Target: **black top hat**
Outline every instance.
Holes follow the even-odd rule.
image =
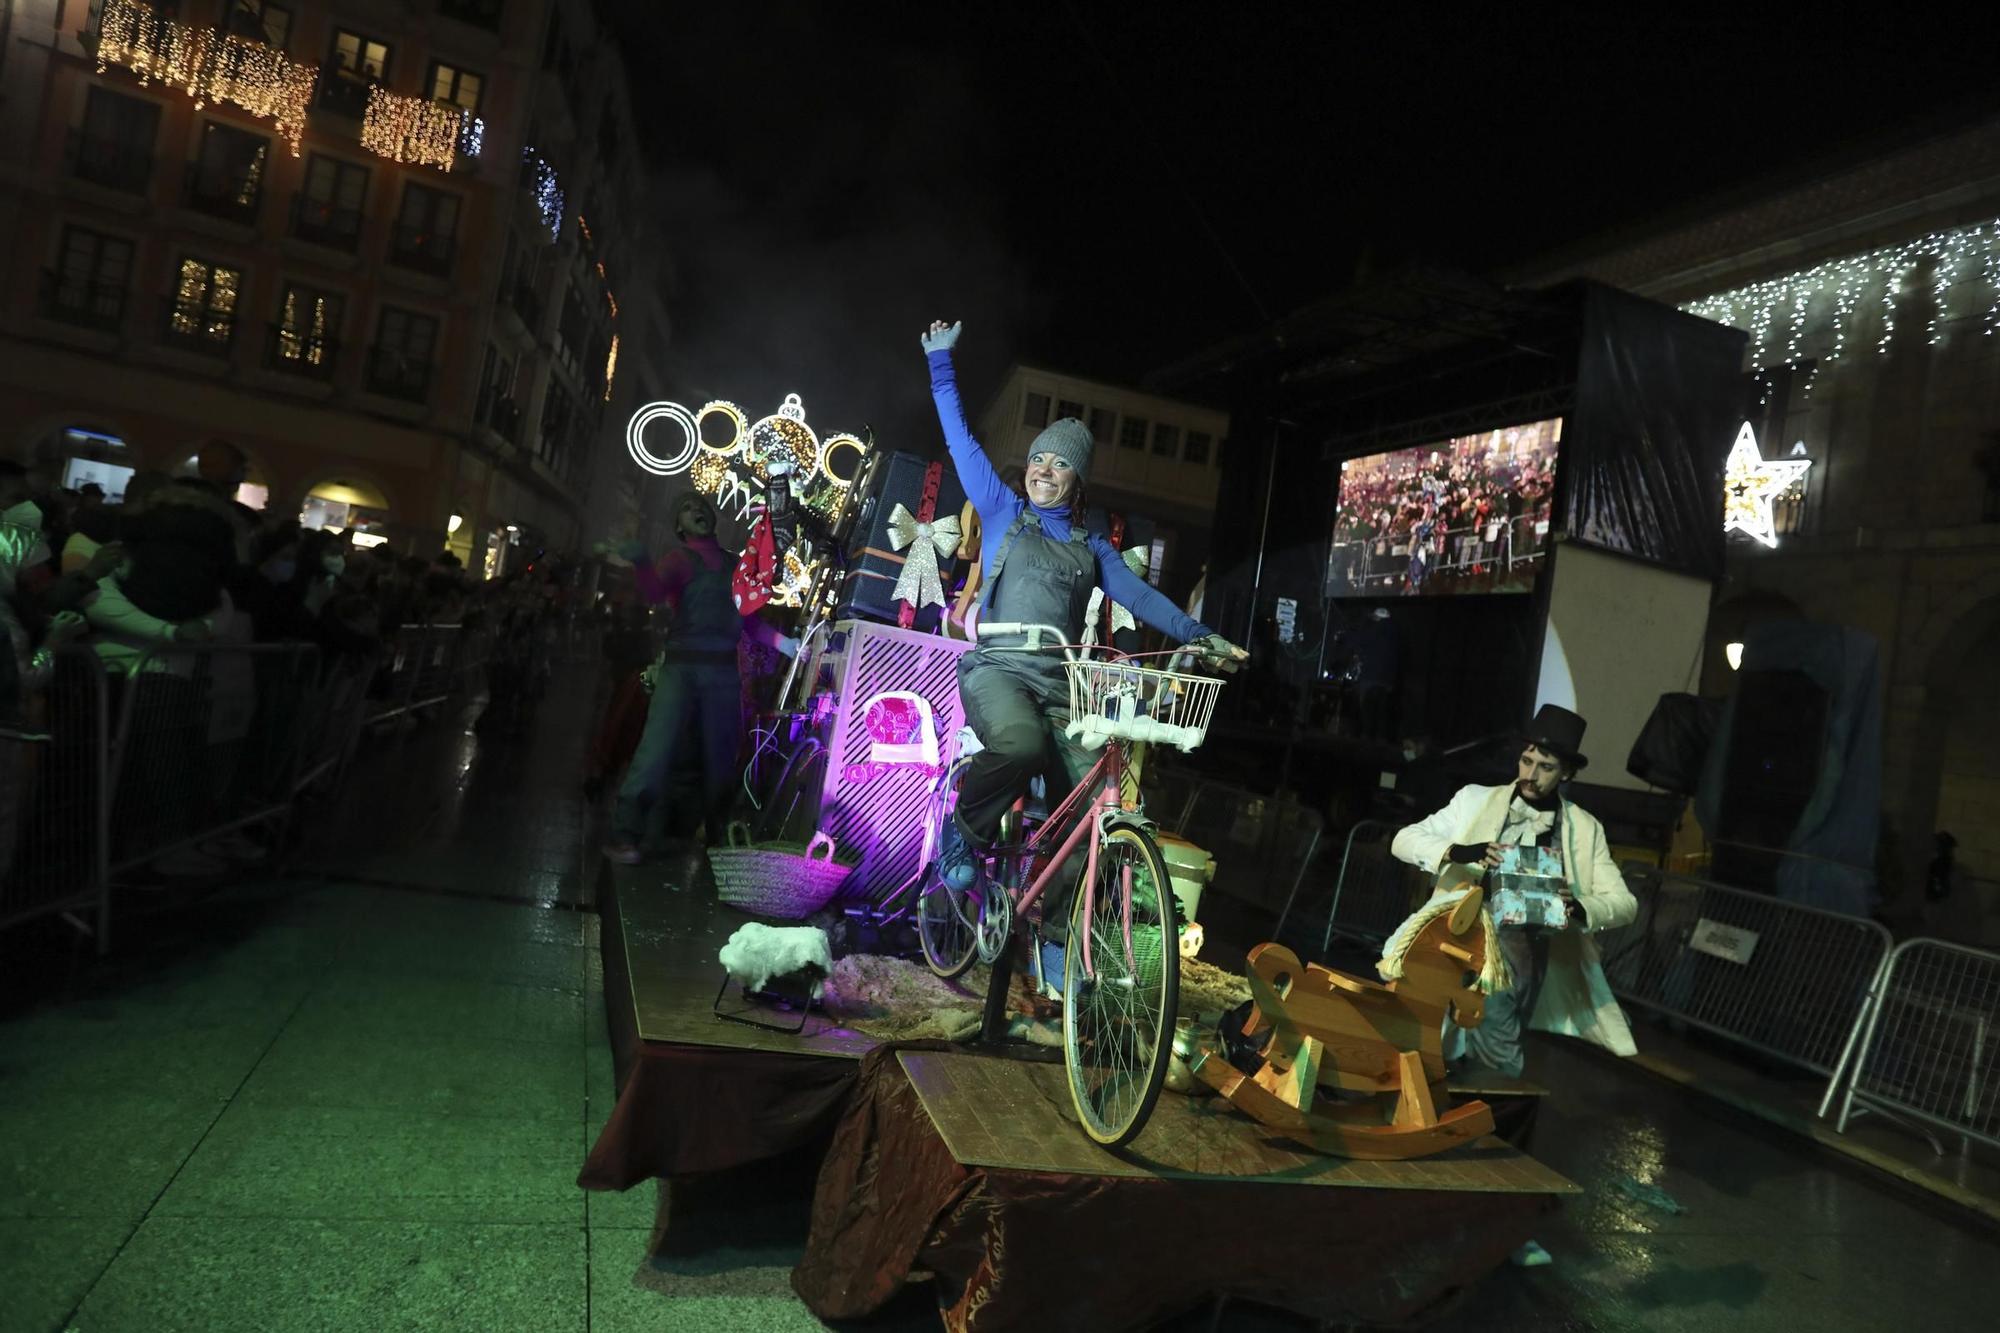
[[[1587,766],[1588,760],[1579,749],[1587,724],[1581,716],[1571,710],[1552,704],[1544,704],[1538,710],[1522,736],[1525,742],[1567,761],[1577,771]]]

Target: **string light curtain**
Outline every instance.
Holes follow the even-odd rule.
[[[397,162],[431,166],[447,171],[454,169],[458,156],[469,142],[475,155],[484,130],[471,131],[477,121],[461,106],[392,92],[379,85],[372,86],[364,114],[360,140],[362,148]]]
[[[143,85],[155,80],[193,95],[197,111],[206,105],[227,103],[272,121],[298,157],[308,107],[317,79],[317,67],[296,63],[264,43],[163,17],[153,6],[134,0],[105,0],[98,26],[97,71],[101,74],[113,63],[138,73]]]
[[[528,146],[523,148],[524,178],[533,195],[540,216],[552,239],[559,238],[564,214],[565,196],[553,167],[534,147]]]
[[[1987,301],[1980,321],[1982,335],[1991,337],[2000,325],[2000,218],[1889,245],[1705,297],[1682,306],[1682,310],[1749,332],[1754,365],[1768,365],[1782,332],[1784,365],[1795,365],[1804,358],[1809,325],[1823,326],[1814,339],[1823,345],[1806,382],[1808,395],[1820,366],[1843,359],[1864,301],[1878,301],[1882,315],[1874,351],[1886,355],[1896,338],[1896,301],[1923,263],[1930,264],[1931,309],[1925,332],[1928,345],[1941,342],[1946,321],[1975,311],[1952,309],[1953,288],[1976,293],[1983,284]]]

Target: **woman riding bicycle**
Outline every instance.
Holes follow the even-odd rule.
[[[950,356],[962,326],[937,321],[921,339],[929,363],[933,396],[953,464],[982,524],[981,567],[985,573],[978,618],[989,622],[1052,625],[1064,631],[1066,643],[1080,642],[1091,593],[1095,588],[1171,639],[1191,645],[1211,663],[1231,671],[1249,655],[1180,610],[1131,571],[1105,536],[1084,530],[1085,488],[1094,442],[1084,422],[1064,417],[1047,426],[1029,446],[1023,495],[1006,488],[966,424]],[[956,812],[945,834],[938,862],[941,877],[956,890],[971,887],[981,855],[993,843],[1003,816],[1046,768],[1052,745],[1070,784],[1080,782],[1092,764],[1082,746],[1064,735],[1070,697],[1060,655],[1017,651],[1025,635],[986,636],[958,662],[958,679],[965,716],[984,748],[963,766]]]

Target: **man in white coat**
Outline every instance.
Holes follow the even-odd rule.
[[[1443,810],[1399,831],[1391,845],[1395,856],[1435,876],[1449,863],[1490,869],[1500,864],[1504,847],[1534,845],[1558,850],[1563,862],[1568,924],[1561,928],[1501,926],[1496,933],[1512,974],[1512,987],[1487,997],[1482,1025],[1467,1030],[1447,1022],[1443,1051],[1451,1064],[1482,1066],[1516,1078],[1524,1071],[1523,1039],[1527,1028],[1579,1037],[1626,1057],[1637,1053],[1629,1027],[1609,987],[1590,934],[1632,922],[1638,906],[1612,857],[1600,821],[1562,797],[1559,788],[1588,763],[1580,748],[1586,723],[1577,713],[1554,705],[1543,705],[1526,731],[1514,783],[1497,786],[1466,785]],[[1514,1255],[1515,1262],[1529,1266],[1550,1263],[1548,1253],[1532,1240]]]
[[[1503,927],[1497,932],[1514,980],[1511,988],[1488,998],[1480,1028],[1447,1030],[1444,1053],[1452,1063],[1472,1062],[1517,1078],[1523,1071],[1522,1042],[1526,1028],[1584,1038],[1625,1057],[1637,1053],[1628,1024],[1610,990],[1590,934],[1629,923],[1636,915],[1636,902],[1613,860],[1600,822],[1561,796],[1559,787],[1588,763],[1580,748],[1586,721],[1568,709],[1544,704],[1526,732],[1514,783],[1498,786],[1465,786],[1444,809],[1398,832],[1391,847],[1397,857],[1435,875],[1449,862],[1489,868],[1499,865],[1504,846],[1537,845],[1558,850],[1563,862],[1569,924],[1563,929]]]

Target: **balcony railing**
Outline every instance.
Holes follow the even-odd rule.
[[[371,89],[377,81],[363,77],[359,77],[329,67],[322,70],[316,104],[321,109],[360,121],[365,115]]]
[[[191,302],[170,296],[163,299],[162,338],[168,346],[225,359],[230,355],[236,327],[235,312],[219,310],[200,302]]]
[[[520,412],[517,404],[510,395],[490,385],[482,389],[478,406],[477,418],[508,442],[518,444]]]
[[[266,352],[267,369],[322,383],[330,382],[335,365],[339,345],[338,340],[322,336],[317,337],[282,326],[273,326],[268,333]]]
[[[41,282],[41,310],[45,317],[80,327],[115,333],[123,324],[127,294],[125,284],[44,270]]]
[[[390,262],[404,268],[438,276],[447,276],[451,269],[455,251],[455,236],[398,222],[392,234],[388,256]]]
[[[370,349],[367,372],[367,386],[370,391],[388,397],[414,403],[424,403],[427,397],[432,368],[428,362],[414,359],[401,349],[378,345]]]
[[[260,183],[233,180],[228,172],[205,167],[200,163],[193,163],[187,169],[186,204],[191,210],[226,221],[244,225],[254,225],[261,205],[262,188]]]
[[[357,248],[362,216],[359,209],[339,207],[330,201],[310,199],[302,192],[295,196],[293,211],[293,234],[303,240],[351,253]]]
[[[442,16],[492,31],[498,30],[504,0],[441,0],[439,11]]]
[[[71,132],[68,146],[70,171],[77,179],[108,188],[143,195],[150,185],[153,166],[153,154],[150,146],[87,134],[79,129]]]

